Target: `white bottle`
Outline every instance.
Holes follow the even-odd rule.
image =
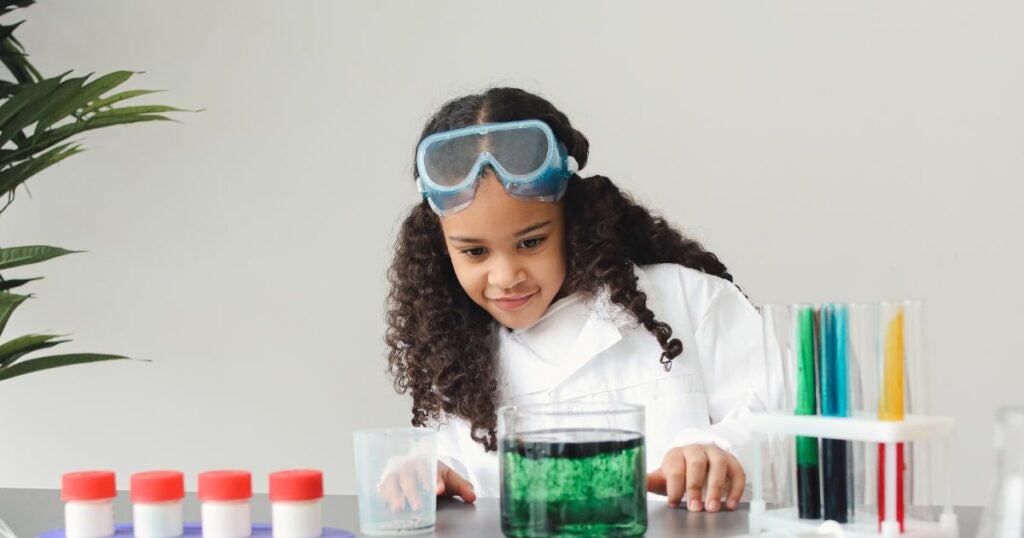
[[[62,499],[65,503],[65,537],[70,538],[98,538],[111,536],[115,533],[113,501],[116,496],[115,475],[112,471],[84,471],[64,474],[62,478]]]
[[[321,470],[289,470],[276,472],[270,475],[269,498],[272,504],[272,534],[274,538],[319,538],[322,534],[322,515],[321,500],[323,496],[323,482]]]
[[[175,471],[153,471],[138,473],[131,476],[131,496],[133,503],[133,520],[134,534],[136,538],[171,538],[184,535],[182,501],[184,497],[184,478],[182,473]]]
[[[201,502],[201,516],[202,534],[204,538],[248,538],[252,533],[250,500],[252,496],[251,483],[251,474],[247,471],[225,471],[206,471],[199,475],[198,497]]]

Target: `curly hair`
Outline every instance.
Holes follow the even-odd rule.
[[[425,201],[413,207],[401,226],[388,276],[390,288],[386,303],[388,366],[396,391],[413,396],[412,425],[421,426],[440,421],[444,415],[459,416],[470,423],[472,439],[490,451],[496,450],[496,414],[498,387],[496,375],[496,321],[467,295],[459,283],[446,250],[439,219]],[[658,320],[648,307],[645,294],[638,289],[634,266],[661,263],[678,264],[733,281],[724,264],[712,253],[639,204],[605,176],[573,177],[563,198],[566,224],[566,277],[559,295],[578,293],[590,298],[600,289],[608,289],[610,300],[628,312],[657,339],[663,351],[659,359],[667,371],[684,349],[681,340],[672,337],[672,327]],[[544,120],[582,168],[588,160],[589,144],[583,134],[573,128],[568,118],[545,99],[516,88],[495,88],[447,102],[426,124],[420,139],[436,133],[476,124],[534,119]]]

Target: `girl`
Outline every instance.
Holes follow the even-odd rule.
[[[665,496],[673,508],[685,500],[689,509],[715,511],[736,508],[745,485],[743,461],[748,435],[737,420],[746,411],[764,409],[766,397],[760,318],[717,257],[621,192],[608,177],[578,175],[588,158],[588,142],[563,113],[543,98],[516,88],[497,88],[449,101],[426,123],[417,152],[413,175],[424,200],[413,208],[402,224],[390,270],[386,338],[389,368],[397,391],[413,395],[412,425],[439,427],[438,495],[457,495],[467,502],[499,494],[495,409],[502,405],[575,400],[622,400],[646,405],[648,491]]]

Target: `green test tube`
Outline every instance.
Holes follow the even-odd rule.
[[[796,319],[795,330],[797,373],[797,399],[795,415],[817,415],[816,359],[817,355],[815,336],[815,307],[808,305],[794,305]],[[798,507],[799,517],[806,519],[819,519],[821,515],[821,494],[818,438],[798,436],[796,440],[797,464]]]

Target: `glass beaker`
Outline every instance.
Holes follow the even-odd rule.
[[[425,428],[404,427],[354,431],[354,442],[360,527],[363,533],[369,535],[392,535],[429,533],[435,529],[437,464],[436,445],[436,430]]]
[[[995,435],[996,465],[995,487],[991,491],[989,503],[984,510],[977,537],[1019,538],[1024,537],[1024,407],[1002,408],[996,415],[997,422]]]
[[[646,531],[647,521],[644,416],[644,406],[618,402],[567,402],[502,407],[498,415],[501,479],[501,521],[504,534],[511,537],[580,536],[639,536]]]

